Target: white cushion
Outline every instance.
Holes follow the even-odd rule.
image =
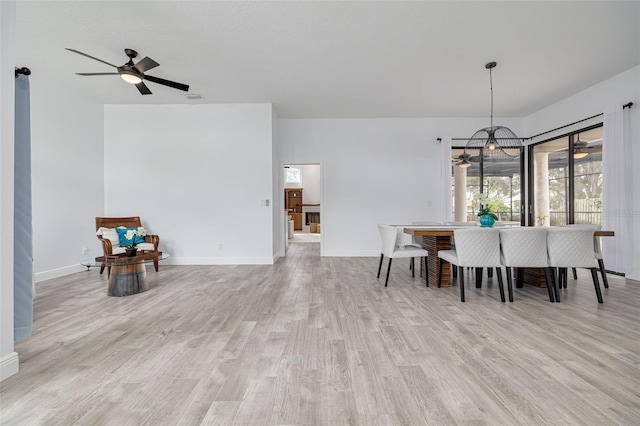
[[[112,254],[115,255],[125,253],[125,247],[116,246],[118,247],[112,247]]]
[[[396,244],[396,248],[402,249],[403,247],[404,249],[404,235],[403,231],[404,227],[396,227],[397,229]]]
[[[421,248],[417,247],[413,245],[405,245],[400,248],[396,248],[393,252],[389,257],[392,258],[405,258],[420,257],[424,257],[428,256],[428,252]]]
[[[102,236],[103,239],[107,239],[111,241],[112,248],[120,247],[119,246],[119,237],[116,230],[114,228],[110,228],[100,227],[96,233],[97,235]]]
[[[153,243],[140,243],[136,245],[136,248],[140,250],[146,250],[151,251],[155,250],[155,247]]]
[[[439,251],[438,252],[438,257],[444,260],[457,266],[458,260],[456,250],[441,250]]]

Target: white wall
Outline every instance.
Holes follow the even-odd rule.
[[[13,254],[14,166],[14,85],[15,47],[15,2],[0,2],[0,381],[18,372],[19,366],[18,354],[14,350],[13,269]]]
[[[632,156],[634,164],[640,164],[640,65],[550,106],[526,118],[525,123],[528,133],[532,135],[603,112],[606,108],[618,104],[625,104],[630,101],[634,103],[630,111],[631,121]],[[628,180],[634,184],[634,228],[633,271],[628,277],[640,281],[640,183],[640,168],[636,167]],[[570,130],[576,130],[604,120],[601,116],[592,120],[576,125],[569,129],[564,129],[559,133],[565,133]],[[554,134],[547,134],[543,139],[550,138]]]
[[[147,230],[160,236],[161,249],[173,257],[165,263],[184,264],[273,264],[273,208],[262,206],[262,201],[273,197],[272,185],[274,173],[272,163],[272,104],[231,104],[226,105],[106,105],[105,113],[105,215],[110,216],[140,216]]]
[[[284,203],[282,187],[284,179],[282,173],[277,173],[281,168],[279,145],[273,142],[278,140],[278,117],[274,107],[272,106],[272,196],[271,201],[273,220],[273,243],[274,263],[277,257],[281,257],[285,255],[286,236],[284,223],[281,217]]]
[[[488,126],[488,119],[469,119],[388,118],[384,119],[281,119],[279,123],[280,150],[284,164],[322,163],[322,184],[323,200],[322,212],[323,256],[378,256],[380,245],[376,223],[408,224],[416,220],[440,221],[442,196],[441,183],[440,144],[435,139],[449,137],[470,137],[477,129]],[[498,124],[509,126],[517,133],[521,131],[521,120],[515,119],[506,120],[494,119]]]
[[[37,282],[87,269],[79,265],[81,261],[101,255],[102,249],[95,235],[95,217],[104,213],[103,132],[104,108],[102,104],[79,95],[71,88],[64,87],[47,77],[46,72],[34,70],[30,78],[31,98],[32,185],[34,249],[34,268]],[[83,255],[82,247],[86,247],[90,250]]]
[[[316,203],[321,203],[321,187],[320,164],[306,164],[304,165],[297,165],[293,166],[300,169],[301,181],[299,185],[295,184],[287,185],[285,186],[298,186],[303,188],[303,201],[305,204]]]

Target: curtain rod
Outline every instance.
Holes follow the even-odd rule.
[[[518,138],[522,140],[522,141],[527,140],[532,140],[532,139],[549,133],[569,127],[574,125],[603,115],[605,113],[600,113],[590,117],[579,120],[556,128],[551,130],[546,131],[530,137]],[[631,108],[633,106],[633,102],[629,102],[623,105],[623,109],[627,108]],[[470,140],[470,138],[453,138],[450,140],[457,140],[459,141]],[[441,138],[436,139],[440,142]]]
[[[569,124],[564,125],[554,129],[546,131],[530,137],[526,138],[527,139],[532,140],[532,139],[552,132],[563,129],[588,120],[604,115],[604,113],[600,113],[590,117],[579,120]],[[633,104],[633,102],[627,102],[629,103],[623,105],[623,109],[627,108],[631,108]]]
[[[15,68],[15,78],[18,78],[18,75],[21,74],[28,76],[31,74],[31,70],[30,69],[26,67],[21,67],[23,68]]]

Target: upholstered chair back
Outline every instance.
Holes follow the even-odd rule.
[[[514,228],[504,228],[499,230],[501,249],[501,256],[502,264],[509,267],[535,267],[544,268],[548,267],[547,246],[547,228],[537,227],[516,227]]]
[[[473,228],[469,227],[470,228],[454,229],[454,236],[456,243],[456,252],[458,260],[458,266],[469,267],[500,267],[500,238],[498,229],[477,227]]]
[[[602,225],[588,224],[571,224],[566,227],[591,229],[593,232],[602,230]],[[601,241],[599,237],[593,237],[594,244],[594,248],[595,254],[597,259],[602,259],[602,254]]]
[[[570,267],[577,267],[594,268],[594,262],[595,254],[593,238],[593,229],[581,227],[550,227],[547,232],[547,244],[548,260],[549,266],[565,268]]]
[[[378,228],[380,233],[381,239],[382,244],[381,251],[384,256],[390,257],[393,253],[397,245],[399,230],[397,227],[388,225],[378,224]]]

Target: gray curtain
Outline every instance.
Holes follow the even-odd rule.
[[[14,339],[19,341],[31,337],[33,317],[33,252],[32,229],[31,172],[30,121],[30,99],[29,78],[25,75],[19,75],[15,80],[15,134],[14,219]]]

